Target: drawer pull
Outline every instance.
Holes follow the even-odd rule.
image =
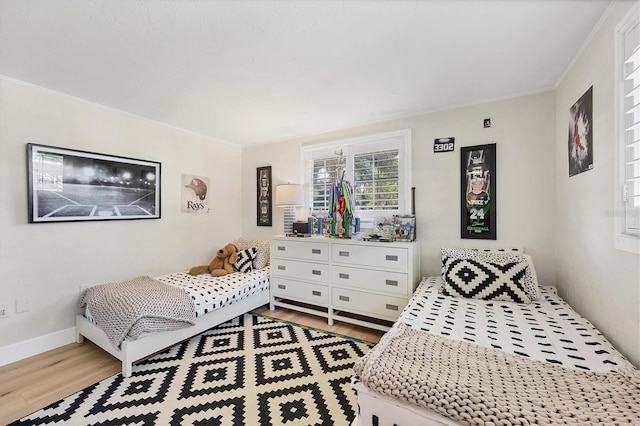
[[[312,270],[312,274],[315,275],[321,276],[322,274],[320,270]]]
[[[351,299],[347,296],[339,296],[339,300],[343,301],[347,301],[347,302]]]
[[[349,257],[349,252],[347,251],[339,251],[339,256],[345,257]]]
[[[396,255],[386,255],[386,257],[385,257],[387,261],[398,261],[398,256]]]
[[[349,279],[349,274],[343,273],[339,273],[339,278],[344,279]]]
[[[281,289],[286,289],[286,285],[280,284],[278,284],[278,288]]]
[[[321,254],[321,249],[312,249],[312,254]]]
[[[391,280],[387,279],[385,283],[386,285],[393,286],[398,286],[398,281],[396,280]]]
[[[286,247],[284,246],[279,246],[278,245],[277,250],[282,251],[286,251]]]
[[[396,305],[386,304],[386,309],[396,311],[398,311],[398,306]]]
[[[284,265],[279,265],[277,266],[278,270],[286,270],[286,266]]]
[[[322,295],[321,291],[312,291],[312,295],[315,296],[320,296]]]

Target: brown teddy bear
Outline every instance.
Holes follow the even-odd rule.
[[[198,275],[205,272],[209,272],[213,276],[223,276],[234,272],[233,264],[237,261],[237,247],[233,244],[229,243],[224,247],[219,250],[209,265],[194,266],[189,271],[189,275]]]

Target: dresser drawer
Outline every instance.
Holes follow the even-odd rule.
[[[300,280],[327,284],[329,281],[329,268],[328,264],[322,264],[285,259],[271,258],[271,275]]]
[[[271,256],[277,258],[288,258],[304,260],[319,261],[327,262],[329,259],[329,247],[327,243],[311,241],[297,241],[294,237],[290,240],[272,240],[271,249]]]
[[[271,279],[270,290],[272,295],[274,296],[299,300],[307,301],[311,303],[326,305],[329,300],[328,294],[329,290],[327,286],[309,283],[306,283],[274,277]]]
[[[363,245],[333,244],[331,250],[331,254],[332,262],[388,269],[406,272],[408,267],[408,252],[406,248],[370,246]]]
[[[390,320],[396,320],[408,302],[407,298],[399,298],[375,294],[366,293],[354,290],[333,287],[332,292],[332,307],[335,309],[343,309],[352,312]]]
[[[397,272],[385,271],[380,271],[343,266],[334,266],[332,269],[332,284],[335,285],[352,287],[387,293],[394,295],[407,296],[408,292],[408,278],[407,274]]]

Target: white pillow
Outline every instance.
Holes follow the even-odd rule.
[[[257,252],[256,256],[253,260],[253,269],[261,269],[268,265],[270,258],[270,244],[269,240],[251,239],[247,239],[240,237],[235,244],[238,250],[243,250],[248,249],[253,247],[257,248]]]

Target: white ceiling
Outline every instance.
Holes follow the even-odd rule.
[[[611,2],[602,0],[307,1],[51,0],[44,1],[0,0],[0,74],[5,76],[242,146],[262,143],[546,90],[554,88]]]

